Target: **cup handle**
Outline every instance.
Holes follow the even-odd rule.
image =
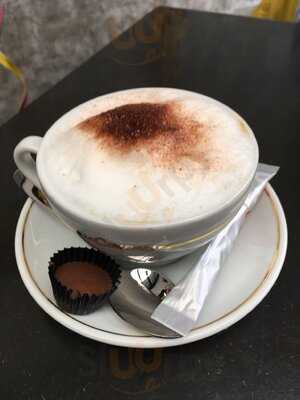
[[[14,159],[17,166],[24,176],[32,182],[37,188],[41,190],[41,185],[38,176],[37,172],[36,163],[32,156],[33,154],[37,154],[41,144],[42,138],[38,136],[30,136],[25,138],[20,142],[19,142],[14,151]]]
[[[14,173],[14,179],[18,186],[23,189],[26,194],[34,200],[43,205],[49,207],[49,204],[46,197],[41,188],[41,185],[38,176],[37,172],[36,163],[33,158],[31,154],[37,154],[42,141],[42,138],[38,136],[31,136],[23,139],[16,147],[14,151],[14,158],[15,162],[19,169]]]

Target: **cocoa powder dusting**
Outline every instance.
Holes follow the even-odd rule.
[[[173,131],[177,129],[175,121],[172,121],[169,110],[167,105],[162,105],[147,103],[141,103],[139,104],[133,104],[125,105],[102,114],[103,122],[103,130],[123,142],[129,144],[134,144],[139,140],[153,137],[153,135],[159,132]]]
[[[201,142],[202,138],[207,148],[207,137],[206,133],[207,129],[204,125],[183,116],[177,103],[136,103],[121,106],[99,114],[84,121],[78,126],[81,132],[89,134],[92,138],[96,139],[101,147],[108,151],[125,154],[133,150],[137,151],[143,149],[149,153],[154,163],[158,165],[167,167],[173,165],[183,158],[189,158],[190,154],[194,160],[197,145]],[[198,155],[197,162],[201,164],[201,156],[206,150],[202,148]],[[207,163],[207,153],[206,155],[206,165]]]

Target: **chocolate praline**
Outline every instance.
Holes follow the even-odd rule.
[[[82,247],[75,248],[71,247],[59,251],[52,256],[49,262],[49,267],[48,271],[52,286],[54,296],[58,306],[68,313],[82,315],[88,314],[100,308],[107,298],[111,295],[118,285],[121,272],[119,267],[114,260],[102,253],[93,249]]]
[[[72,290],[72,297],[74,298],[80,295],[86,294],[91,295],[100,295],[111,291],[112,287],[112,280],[108,272],[97,265],[83,261],[71,261],[73,262],[68,262],[60,266],[56,269],[55,276],[58,281],[64,286]]]

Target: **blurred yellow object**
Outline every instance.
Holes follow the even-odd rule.
[[[253,16],[261,18],[271,19],[283,21],[296,21],[296,12],[299,1],[297,0],[262,0],[258,6],[255,9],[252,14]]]
[[[7,57],[4,53],[0,51],[0,65],[1,65],[8,70],[14,74],[19,80],[22,84],[23,88],[22,96],[20,104],[20,108],[22,108],[26,106],[27,98],[27,85],[25,79],[21,70]]]

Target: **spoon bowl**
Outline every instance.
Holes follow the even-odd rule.
[[[155,309],[172,289],[174,287],[174,283],[164,275],[155,271],[143,268],[138,268],[130,271],[123,270],[122,273],[119,286],[111,296],[109,301],[113,309],[121,318],[147,333],[153,336],[168,338],[178,338],[180,335],[156,321],[151,319],[151,315]]]

